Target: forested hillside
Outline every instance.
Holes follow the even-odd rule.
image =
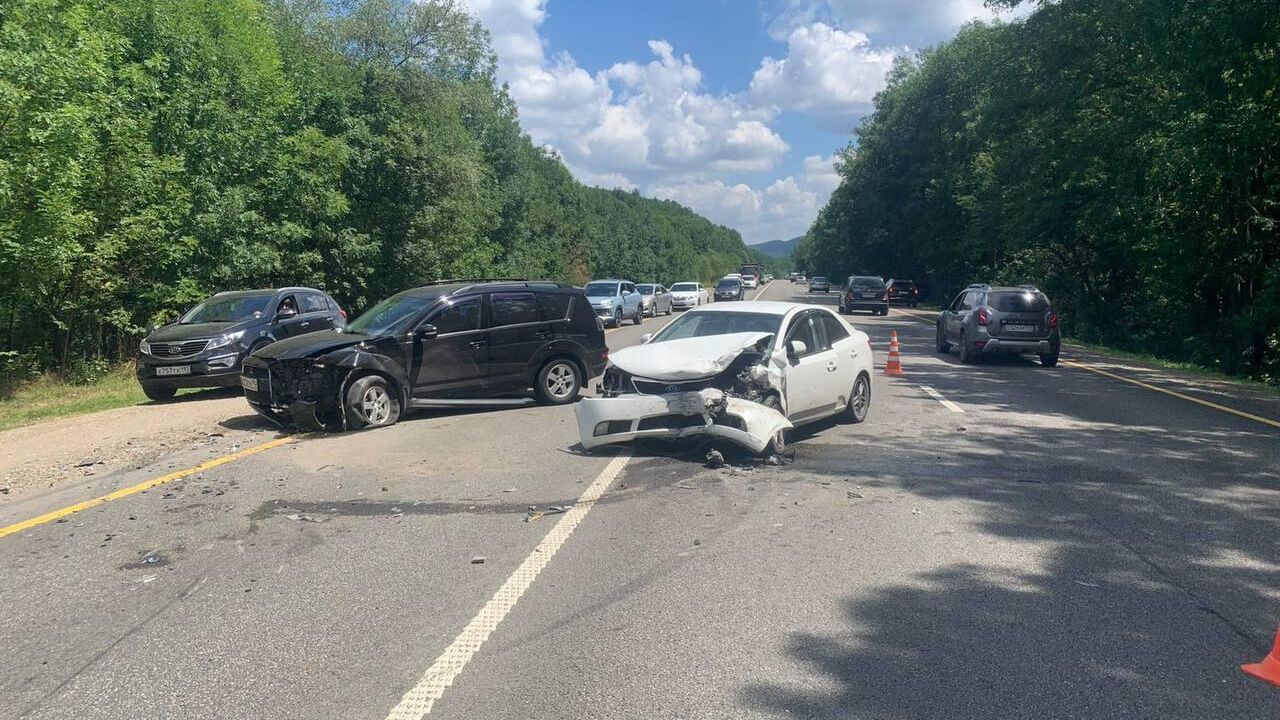
[[[758,255],[746,249],[737,232],[713,224],[678,205],[579,185],[556,156],[534,145],[521,129],[514,105],[495,79],[495,61],[486,32],[451,0],[8,0],[0,11],[0,352],[11,367],[66,365],[80,358],[127,357],[150,321],[221,289],[290,284],[321,286],[354,311],[414,283],[445,277],[523,276],[583,281],[594,275],[621,275],[641,281],[715,277]]]
[[[1280,376],[1280,49],[1280,4],[1254,0],[1066,0],[1042,3],[1029,18],[1016,24],[966,27],[953,41],[898,63],[842,168],[843,180],[798,253],[799,267],[835,274],[871,272],[928,282],[938,301],[972,281],[1040,283],[1059,305],[1066,331],[1078,337],[1276,381]]]

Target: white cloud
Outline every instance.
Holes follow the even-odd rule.
[[[785,40],[795,28],[807,26],[820,22],[865,33],[881,44],[921,46],[938,42],[955,32],[961,25],[972,20],[1010,19],[1024,16],[1033,10],[1035,3],[1027,3],[1012,11],[986,8],[983,0],[913,0],[909,9],[905,9],[902,0],[782,0],[777,6],[767,29],[776,40]]]
[[[885,74],[892,66],[897,50],[872,48],[870,39],[864,33],[840,30],[819,22],[793,29],[787,38],[788,54],[783,59],[765,58],[751,80],[750,97],[754,103],[844,118],[851,127],[854,120],[869,110],[874,96],[885,85]]]
[[[776,239],[790,239],[807,231],[817,213],[840,181],[834,167],[837,156],[822,157],[815,155],[804,158],[804,171],[799,177],[791,176],[776,180],[759,190],[744,183],[728,184],[720,180],[694,180],[656,186],[651,189],[654,196],[679,202],[704,215],[713,221],[739,230],[749,244],[753,244]]]

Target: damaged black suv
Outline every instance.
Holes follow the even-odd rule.
[[[409,409],[488,405],[560,404],[573,401],[585,383],[602,372],[609,358],[603,328],[582,290],[563,283],[505,280],[440,282],[405,291],[380,302],[341,330],[296,337],[269,345],[244,360],[241,380],[248,402],[257,411],[281,424],[291,423],[309,429],[337,430],[390,425]]]

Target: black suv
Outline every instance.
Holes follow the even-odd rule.
[[[976,283],[961,291],[951,305],[939,314],[936,330],[936,348],[939,353],[948,353],[953,345],[958,348],[961,362],[974,362],[983,356],[997,353],[1020,354],[1035,353],[1046,368],[1058,364],[1061,341],[1058,318],[1047,296],[1034,286],[998,287]]]
[[[880,276],[850,276],[841,292],[838,308],[841,314],[850,313],[856,310],[869,310],[874,315],[887,315],[889,311],[889,298],[885,282]]]
[[[898,303],[907,305],[912,308],[917,308],[919,300],[919,287],[911,280],[894,278],[887,281],[886,294],[889,304]]]
[[[219,293],[200,303],[173,323],[157,328],[140,343],[135,374],[147,398],[162,400],[172,398],[179,387],[228,387],[238,385],[242,360],[249,354],[269,343],[305,333],[342,327],[346,322],[346,314],[328,294],[311,288],[291,287],[279,289],[262,289]]]
[[[281,424],[291,422],[307,428],[337,430],[390,425],[409,409],[488,405],[522,405],[534,402],[528,391],[545,404],[571,403],[588,380],[601,374],[609,358],[603,327],[582,289],[561,283],[514,280],[444,281],[401,292],[375,305],[339,332],[307,335],[269,345],[245,360],[241,380],[247,400],[254,409]]]

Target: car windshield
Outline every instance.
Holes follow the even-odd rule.
[[[638,285],[637,288],[641,294],[646,296],[653,295],[655,291],[655,286],[651,285]]]
[[[671,286],[671,291],[676,292],[695,292],[699,290],[698,284],[694,283],[678,283]]]
[[[348,324],[346,328],[347,332],[375,335],[393,334],[405,329],[407,324],[422,311],[434,304],[439,296],[403,293],[391,297],[380,302]]]
[[[1021,292],[989,292],[988,303],[991,307],[1000,312],[1042,312],[1048,308],[1049,303],[1045,295],[1038,292],[1025,291]]]
[[[618,283],[600,283],[588,283],[584,288],[586,296],[590,298],[611,297],[616,295],[618,291]]]
[[[823,283],[828,282],[826,278],[822,276],[817,276],[813,278],[812,277],[812,281],[816,283]]]
[[[704,312],[691,311],[673,322],[657,334],[650,342],[659,342],[671,340],[748,332],[764,332],[777,334],[782,320],[780,315],[762,313],[710,311]]]
[[[179,320],[179,324],[186,324],[220,322],[239,322],[261,316],[267,309],[268,304],[275,294],[263,294],[259,295],[241,295],[211,298],[201,303],[187,313]]]
[[[741,285],[740,281],[733,279],[721,279],[717,285],[717,289],[728,290],[736,289]]]

